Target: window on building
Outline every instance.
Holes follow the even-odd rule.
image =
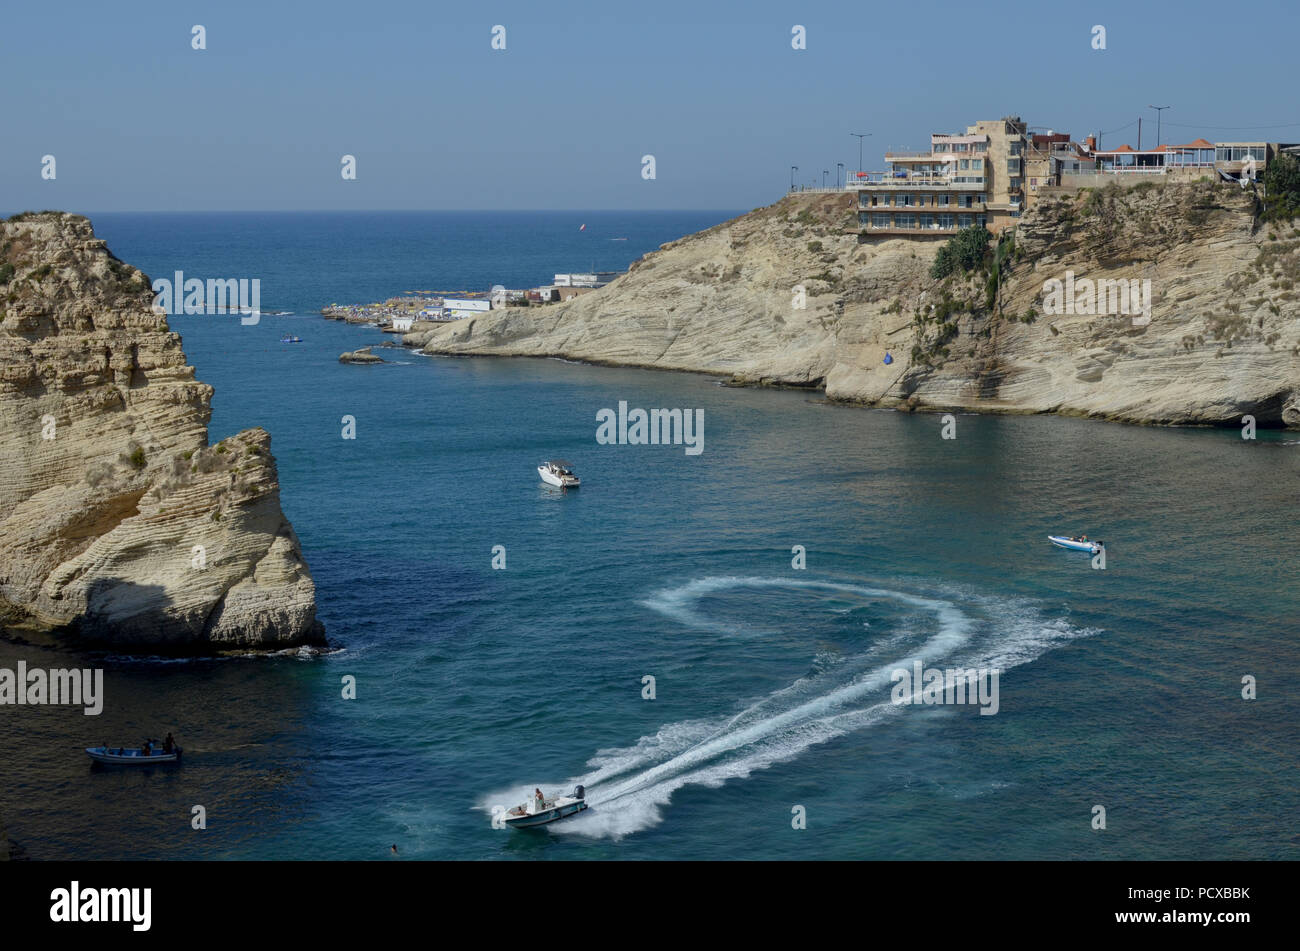
[[[916,224],[916,216],[911,214],[900,214],[895,216],[895,227],[902,228],[915,228]]]
[[[1013,156],[1018,156],[1022,154],[1023,142],[1019,140],[1015,140],[1010,143],[1009,150],[1009,154]]]
[[[949,229],[953,228],[954,218],[952,214],[942,214],[937,217],[941,228]]]
[[[977,216],[977,224],[981,227],[987,227],[987,216],[982,214]]]
[[[988,147],[988,142],[978,142],[974,144],[973,151],[980,153],[986,152]]]
[[[970,166],[970,159],[961,159],[960,162],[960,170],[969,170]]]
[[[972,216],[968,214],[958,216],[958,224],[960,228],[966,228],[971,226],[971,222]]]
[[[945,206],[949,205],[950,201],[950,196],[946,194],[942,194],[937,196],[937,204],[940,206]]]
[[[971,160],[971,168],[974,170],[982,170],[983,166],[983,159],[976,158]]]
[[[933,216],[929,214],[922,214],[920,217],[920,228],[924,229],[928,229],[932,227]]]
[[[890,215],[886,213],[876,213],[871,216],[871,223],[873,228],[888,228],[890,221]]]

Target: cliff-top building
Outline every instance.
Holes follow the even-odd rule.
[[[1027,126],[1018,116],[976,123],[961,134],[932,134],[929,152],[888,152],[885,157],[889,168],[884,172],[857,172],[849,176],[845,187],[857,193],[859,233],[865,237],[946,237],[960,229],[977,225],[987,227],[996,233],[1015,222],[1024,206],[1024,163]]]

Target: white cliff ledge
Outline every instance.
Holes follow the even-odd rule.
[[[267,432],[252,428],[209,448],[206,441],[212,389],[197,380],[165,318],[152,313],[148,278],[112,256],[84,217],[47,212],[0,221],[0,565],[0,613],[13,626],[116,648],[185,653],[277,648],[323,642],[312,579],[293,530],[280,509],[277,473]]]

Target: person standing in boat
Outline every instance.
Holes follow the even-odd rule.
[[[545,805],[544,796],[540,788],[535,788],[535,794],[536,808],[539,810],[544,809]]]
[[[168,732],[164,740],[162,749],[164,754],[171,754],[174,750],[174,739],[172,733]]]

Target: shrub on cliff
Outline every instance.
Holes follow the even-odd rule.
[[[960,230],[939,249],[931,269],[931,277],[938,280],[958,272],[968,272],[984,266],[988,253],[989,232],[983,227],[978,225]]]
[[[1270,163],[1263,176],[1265,191],[1266,208],[1263,220],[1290,220],[1300,214],[1300,160],[1289,154],[1281,154]]]

